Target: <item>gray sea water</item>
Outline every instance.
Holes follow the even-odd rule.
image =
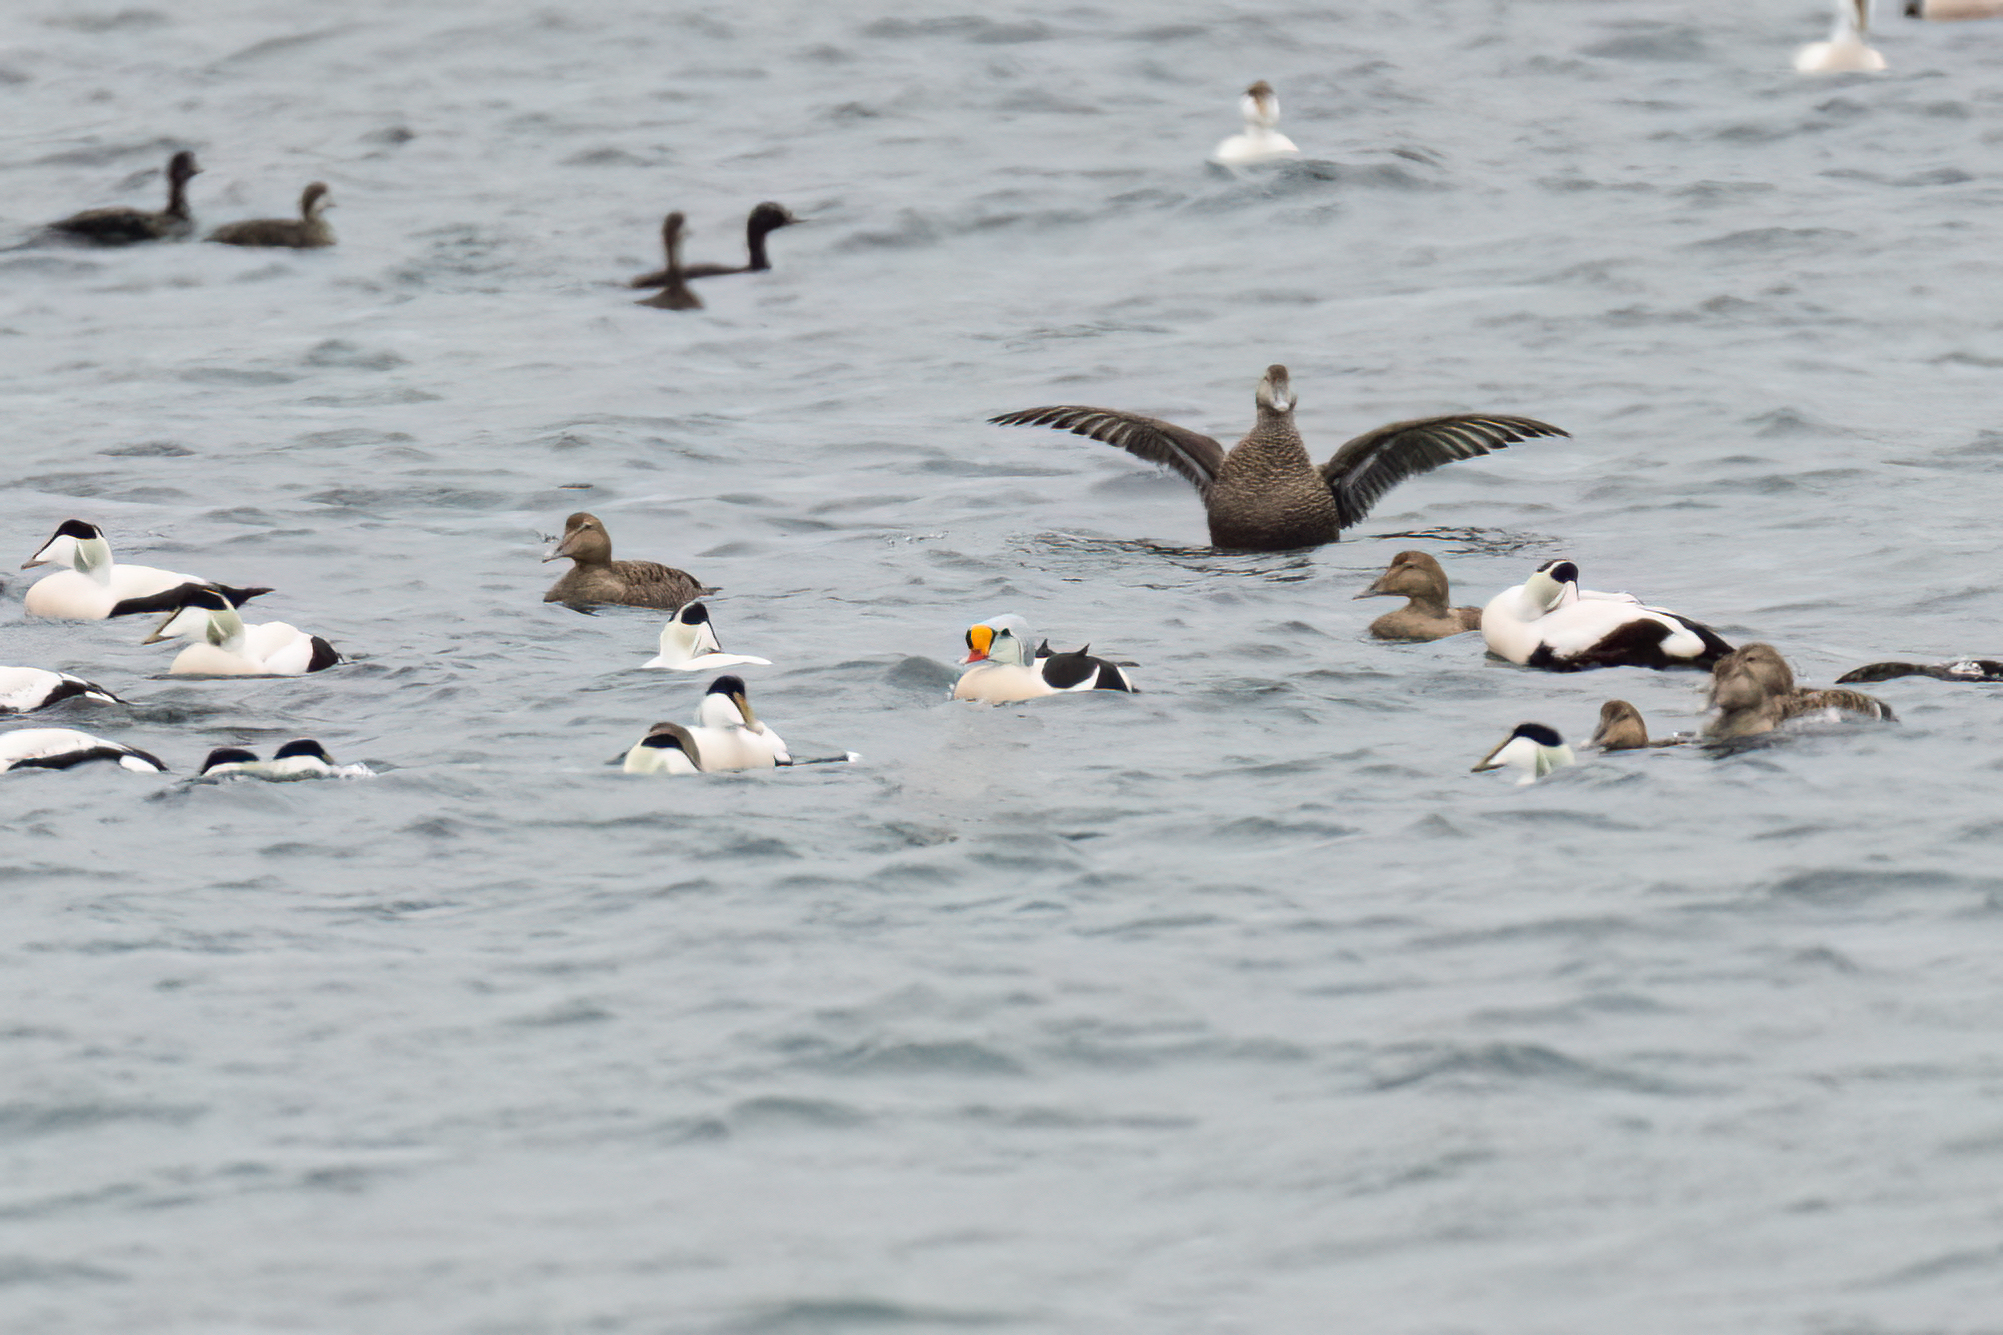
[[[1432,550],[1475,604],[1551,559],[1784,652],[1815,685],[1867,660],[2002,651],[1997,488],[2003,485],[2003,24],[1921,25],[1879,8],[1883,77],[1797,78],[1788,60],[1829,21],[1811,0],[1111,6],[344,4],[23,4],[0,19],[0,240],[85,206],[158,202],[168,152],[196,148],[201,221],[288,214],[307,180],[332,184],[338,247],[300,255],[197,245],[0,253],[0,554],[11,573],[66,516],[103,524],[121,557],[278,589],[255,609],[328,637],[355,661],[307,680],[170,682],[146,621],[29,622],[12,572],[0,603],[0,661],[79,670],[135,701],[46,715],[159,752],[181,777],[89,768],[0,778],[0,1328],[13,1332],[870,1332],[874,1331],[1969,1332],[2003,1330],[2003,702],[1996,687],[1886,682],[1899,726],[1810,728],[1762,747],[1608,756],[1524,789],[1468,767],[1523,719],[1584,739],[1604,698],[1631,699],[1658,730],[1699,726],[1697,679],[1628,669],[1555,677],[1485,661],[1477,637],[1385,646],[1363,632],[1393,602],[1351,600],[1398,549]],[[1573,432],[1406,482],[1339,546],[1265,556],[1213,555],[1190,488],[1095,442],[982,424],[997,411],[1072,401],[1150,412],[1234,441],[1268,362],[1288,364],[1317,450],[1389,419],[1467,409],[1535,414]],[[603,516],[623,555],[679,564],[708,582],[725,648],[767,656],[751,698],[799,754],[861,753],[861,764],[643,782],[604,766],[656,719],[686,717],[704,681],[648,671],[658,616],[543,605],[545,537],[580,507]],[[988,709],[945,701],[967,624],[1012,609],[1057,643],[1133,660],[1145,692]],[[774,235],[771,274],[708,281],[692,314],[631,305],[668,208],[689,214],[693,261],[739,256],[744,211],[770,197],[813,220]],[[380,778],[288,786],[184,784],[208,748],[311,735]],[[1255,77],[1275,83],[1302,161],[1240,177],[1204,165]]]

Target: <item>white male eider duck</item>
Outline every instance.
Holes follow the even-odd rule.
[[[1884,57],[1865,42],[1868,29],[1870,0],[1836,0],[1837,19],[1828,40],[1808,44],[1799,50],[1794,59],[1794,70],[1805,73],[1882,72],[1887,68]]]
[[[1318,468],[1309,457],[1294,420],[1295,401],[1285,366],[1271,365],[1258,385],[1256,425],[1228,454],[1218,441],[1193,431],[1137,414],[1084,406],[1052,406],[1005,413],[989,419],[994,424],[1049,426],[1113,445],[1180,473],[1197,487],[1205,504],[1212,545],[1226,550],[1275,551],[1336,542],[1342,529],[1358,524],[1382,495],[1403,479],[1453,461],[1485,455],[1519,440],[1569,434],[1535,419],[1494,415],[1454,415],[1390,423],[1349,441]]]
[[[1526,772],[1517,785],[1528,784],[1574,762],[1574,755],[1555,730],[1538,723],[1522,723],[1501,743],[1494,748],[1473,767],[1471,772],[1481,772],[1506,767],[1516,767]]]
[[[27,768],[64,769],[92,761],[114,761],[125,769],[145,773],[167,772],[166,765],[150,753],[73,729],[57,728],[29,728],[0,733],[0,772]]]
[[[0,666],[0,716],[32,713],[72,698],[92,699],[109,703],[127,703],[104,688],[71,674],[30,667]]]
[[[323,210],[334,206],[325,183],[316,181],[305,187],[300,200],[300,219],[252,219],[227,224],[208,234],[207,241],[249,247],[319,248],[334,245],[335,238],[329,225],[322,216]]]
[[[192,219],[186,198],[186,182],[201,171],[192,152],[183,150],[171,156],[167,168],[169,191],[167,207],[159,212],[120,206],[87,210],[49,225],[52,230],[66,236],[104,246],[118,246],[186,236],[192,229]]]
[[[172,609],[182,605],[183,591],[191,586],[215,589],[236,606],[271,591],[268,587],[239,588],[217,584],[202,577],[145,566],[115,562],[109,543],[98,525],[69,518],[21,568],[51,563],[71,567],[46,576],[30,586],[24,597],[24,610],[32,615],[58,619],[89,620]]]
[[[1368,630],[1377,639],[1428,641],[1479,629],[1482,612],[1478,607],[1451,608],[1448,578],[1436,558],[1423,551],[1398,552],[1384,572],[1355,599],[1377,596],[1405,596],[1409,601],[1405,607],[1375,619]]]
[[[1556,671],[1615,666],[1708,668],[1732,648],[1710,628],[1676,613],[1634,602],[1623,595],[1596,594],[1577,589],[1578,571],[1574,562],[1560,560],[1546,563],[1526,581],[1495,596],[1482,611],[1481,630],[1489,651],[1514,663]]]
[[[740,665],[770,666],[770,660],[754,656],[723,653],[713,628],[713,623],[705,604],[698,601],[684,604],[662,630],[659,640],[660,654],[641,665],[645,668],[663,668],[681,671],[700,671]]]
[[[766,768],[793,763],[784,741],[758,718],[749,703],[743,680],[728,674],[713,680],[698,707],[695,727],[689,729],[673,723],[658,723],[624,755],[622,766],[626,772],[679,774]]]
[[[1965,658],[1942,664],[1917,664],[1898,662],[1884,662],[1869,664],[1845,673],[1836,679],[1837,684],[1875,682],[1907,676],[1923,676],[1946,681],[1979,683],[2003,681],[2003,661],[1977,658]]]
[[[951,693],[951,699],[997,703],[1010,703],[1062,693],[1095,690],[1134,691],[1135,687],[1117,663],[1090,656],[1085,649],[1065,654],[1051,654],[1046,641],[1032,659],[1027,631],[1018,617],[1002,615],[971,627],[966,634],[968,653],[960,662],[967,666]]]
[[[1726,740],[1768,733],[1790,719],[1823,713],[1846,714],[1886,721],[1897,721],[1890,707],[1871,695],[1849,690],[1797,688],[1790,666],[1773,646],[1755,641],[1720,659],[1714,666],[1709,698],[1718,715],[1706,725],[1705,735],[1711,739]]]
[[[176,656],[169,670],[171,674],[296,676],[323,670],[344,661],[331,643],[280,621],[246,626],[233,605],[214,589],[191,589],[183,606],[166,617],[142,643],[150,644],[178,637],[193,641]]]
[[[1279,158],[1299,156],[1299,150],[1291,140],[1277,131],[1280,109],[1276,94],[1268,82],[1260,80],[1249,87],[1241,99],[1242,131],[1221,141],[1212,155],[1212,161],[1227,166],[1245,165]]]
[[[254,752],[242,748],[224,747],[212,749],[200,769],[200,777],[217,778],[235,775],[277,782],[330,777],[372,777],[373,772],[359,763],[340,767],[317,739],[303,738],[283,743],[269,761],[260,760]]]

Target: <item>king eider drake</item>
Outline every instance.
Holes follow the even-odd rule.
[[[1405,607],[1377,618],[1368,630],[1377,639],[1427,641],[1480,629],[1482,609],[1470,607],[1451,608],[1449,580],[1436,558],[1421,551],[1398,552],[1386,570],[1355,599],[1379,596],[1405,596],[1409,601]]]
[[[1805,73],[1882,72],[1887,68],[1884,57],[1864,41],[1868,32],[1870,0],[1836,0],[1837,18],[1829,39],[1803,46],[1794,57],[1794,70]]]
[[[967,667],[951,692],[952,699],[996,703],[1010,703],[1062,693],[1097,690],[1132,692],[1136,689],[1118,664],[1088,655],[1089,645],[1077,652],[1052,654],[1046,641],[1031,657],[1028,634],[1019,618],[1003,615],[973,626],[966,632],[967,654],[960,662]]]
[[[1609,666],[1709,667],[1732,648],[1708,627],[1671,611],[1643,605],[1623,595],[1596,594],[1577,589],[1578,571],[1574,562],[1549,561],[1524,582],[1497,594],[1482,611],[1481,630],[1489,651],[1512,662],[1557,672]]]
[[[33,713],[74,697],[112,703],[127,703],[107,690],[93,683],[66,673],[30,667],[0,666],[0,716]]]
[[[239,588],[216,584],[199,576],[114,561],[110,546],[99,526],[76,519],[65,520],[22,568],[53,564],[69,567],[40,579],[26,591],[23,609],[32,615],[59,619],[86,620],[168,610],[180,606],[189,587],[206,587],[220,593],[235,606],[271,591],[263,587]]]
[[[166,765],[150,753],[72,729],[56,728],[28,728],[0,733],[0,772],[29,768],[64,769],[94,761],[113,761],[125,769],[145,773],[166,772]]]
[[[1518,782],[1519,786],[1530,783],[1574,762],[1573,753],[1555,730],[1539,723],[1521,723],[1506,738],[1471,768],[1473,773],[1508,767],[1524,770],[1524,775]]]
[[[770,661],[760,657],[722,653],[707,606],[699,601],[684,604],[663,629],[659,638],[659,655],[641,665],[645,668],[663,668],[681,671],[701,671],[741,665],[770,666]]]
[[[200,171],[192,151],[177,151],[167,163],[168,197],[166,209],[156,212],[121,206],[88,210],[49,225],[51,229],[66,236],[104,246],[119,246],[184,236],[192,230],[192,220],[186,197],[186,183]]]
[[[1757,642],[1749,644],[1720,659],[1714,666],[1709,698],[1719,714],[1706,726],[1706,737],[1724,740],[1764,734],[1792,719],[1820,714],[1852,715],[1876,720],[1897,721],[1890,707],[1869,694],[1848,690],[1798,688],[1789,664],[1772,645]]]
[[[1242,132],[1222,140],[1213,153],[1212,161],[1229,166],[1242,165],[1299,155],[1299,150],[1291,140],[1277,131],[1280,112],[1277,96],[1269,83],[1261,79],[1249,87],[1241,99]]]
[[[576,606],[604,603],[655,608],[674,611],[705,592],[714,592],[683,571],[653,562],[612,559],[612,542],[601,520],[588,512],[577,512],[568,517],[562,540],[543,562],[569,558],[574,564],[546,593],[544,601]]]
[[[185,638],[193,641],[176,656],[169,670],[171,674],[297,676],[334,666],[344,660],[329,642],[282,622],[245,625],[234,606],[213,589],[192,589],[181,608],[168,614],[143,643],[151,644],[173,638]]]
[[[335,204],[328,196],[330,188],[323,182],[313,182],[304,189],[300,202],[300,219],[254,219],[227,224],[210,233],[207,241],[250,247],[319,248],[333,245],[336,239],[322,213]]]
[[[1449,462],[1484,455],[1520,440],[1569,434],[1535,419],[1494,415],[1454,415],[1391,423],[1349,441],[1318,469],[1311,460],[1293,419],[1295,404],[1286,367],[1273,364],[1258,384],[1256,425],[1228,454],[1217,440],[1164,421],[1127,412],[1082,406],[1053,406],[1006,413],[990,419],[994,424],[1048,426],[1107,443],[1180,473],[1197,487],[1206,507],[1211,544],[1226,550],[1274,551],[1336,542],[1342,529],[1358,524],[1382,495],[1401,480]]]
[[[303,738],[283,743],[268,761],[260,760],[254,752],[242,748],[224,747],[213,749],[204,761],[199,777],[216,778],[239,776],[277,782],[333,777],[372,777],[373,772],[359,764],[340,766],[320,742],[314,739]]]
[[[737,676],[724,674],[711,683],[699,705],[693,729],[666,722],[656,724],[626,754],[621,765],[626,772],[680,774],[766,768],[793,763],[784,741],[758,718],[749,703],[744,682]]]

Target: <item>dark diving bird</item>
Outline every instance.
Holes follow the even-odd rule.
[[[168,204],[164,210],[152,211],[123,206],[86,210],[49,225],[54,232],[98,245],[119,246],[184,236],[192,230],[192,219],[186,198],[186,182],[201,171],[191,150],[174,153],[166,167],[169,186]]]
[[[1454,461],[1484,455],[1526,439],[1570,434],[1557,427],[1531,418],[1481,414],[1452,415],[1391,423],[1350,440],[1319,468],[1311,460],[1293,419],[1295,404],[1286,367],[1273,364],[1258,385],[1256,425],[1228,454],[1218,441],[1194,431],[1138,414],[1085,406],[1051,406],[1007,413],[988,419],[995,424],[1047,426],[1108,443],[1179,472],[1197,487],[1206,507],[1212,545],[1226,550],[1275,551],[1336,542],[1342,529],[1356,525],[1389,489],[1404,479]]]
[[[329,188],[324,182],[313,182],[304,189],[300,202],[300,217],[296,219],[252,219],[227,224],[208,234],[207,241],[250,247],[319,248],[333,245],[336,237],[322,215],[324,210],[335,205],[328,196]]]
[[[703,301],[688,287],[680,255],[681,240],[685,229],[685,216],[677,210],[665,216],[662,232],[666,263],[658,284],[646,284],[662,287],[663,291],[634,304],[663,309],[677,310],[702,309]]]
[[[768,235],[779,228],[807,221],[794,215],[784,205],[768,201],[756,205],[748,215],[746,227],[748,263],[739,266],[711,263],[702,263],[684,266],[682,272],[685,279],[769,271],[772,267],[766,245]],[[670,272],[664,268],[632,279],[629,285],[636,288],[667,286]]]

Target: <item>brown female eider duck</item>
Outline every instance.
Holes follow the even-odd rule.
[[[258,247],[316,248],[330,246],[336,241],[331,228],[322,216],[322,210],[335,206],[328,196],[329,188],[324,182],[313,182],[306,187],[300,199],[300,219],[254,219],[227,224],[210,233],[206,240],[232,245]]]
[[[1687,735],[1650,739],[1642,716],[1636,707],[1624,700],[1609,700],[1603,704],[1598,724],[1588,744],[1604,751],[1655,748],[1681,745],[1691,740]]]
[[[1229,453],[1214,439],[1167,422],[1131,413],[1084,406],[1051,406],[1007,413],[988,419],[995,424],[1047,426],[1108,443],[1179,472],[1197,487],[1206,505],[1211,543],[1219,549],[1274,552],[1337,541],[1341,530],[1360,522],[1379,498],[1399,481],[1452,461],[1483,455],[1521,440],[1569,433],[1532,418],[1492,415],[1453,415],[1388,424],[1347,442],[1319,469],[1310,459],[1294,421],[1295,402],[1285,366],[1270,365],[1257,390],[1257,424]]]
[[[121,205],[84,211],[49,225],[53,231],[98,245],[113,246],[180,237],[192,230],[192,220],[186,197],[186,182],[201,171],[191,151],[183,150],[174,154],[167,165],[169,192],[167,207],[157,213]]]
[[[664,219],[662,233],[667,265],[661,272],[659,284],[664,291],[635,303],[643,306],[674,310],[701,309],[704,303],[686,284],[686,276],[680,257],[680,245],[685,226],[684,215],[679,211],[669,213]]]
[[[1867,694],[1848,690],[1798,690],[1788,663],[1771,645],[1757,642],[1745,645],[1715,662],[1709,697],[1720,714],[1707,725],[1706,737],[1723,740],[1767,733],[1790,719],[1827,710],[1887,721],[1897,721],[1889,706]]]
[[[1369,627],[1371,635],[1378,639],[1428,641],[1481,628],[1481,608],[1449,606],[1449,582],[1443,569],[1432,555],[1418,551],[1398,552],[1382,575],[1355,599],[1377,596],[1407,596],[1407,606],[1378,618]]]
[[[612,543],[601,521],[591,514],[580,511],[569,516],[561,543],[544,561],[571,558],[574,566],[548,590],[544,600],[575,606],[605,603],[673,610],[709,591],[686,572],[650,561],[612,560]]]

